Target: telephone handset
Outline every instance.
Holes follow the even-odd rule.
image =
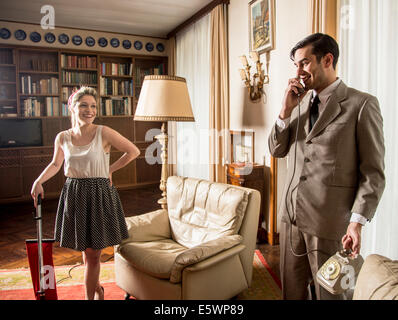
[[[305,84],[303,80],[304,79],[299,79],[300,84],[304,87],[303,88],[301,87],[297,87],[299,94],[298,92],[298,96],[300,96],[305,93],[306,89],[305,88]]]

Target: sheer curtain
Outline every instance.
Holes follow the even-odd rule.
[[[176,39],[176,75],[186,78],[188,88],[195,120],[195,122],[177,123],[177,175],[182,176],[204,179],[209,180],[209,93],[210,35],[210,15],[208,14],[188,28],[177,34]]]
[[[339,63],[339,75],[348,85],[376,96],[379,101],[381,110],[384,120],[384,132],[386,152],[385,163],[386,187],[374,219],[363,228],[361,253],[365,257],[370,254],[375,253],[383,255],[393,259],[398,259],[398,147],[396,140],[398,135],[398,41],[397,33],[398,27],[398,0],[341,0],[340,7],[340,24],[339,39],[341,54],[341,59]]]

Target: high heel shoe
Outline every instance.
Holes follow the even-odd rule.
[[[95,293],[94,300],[104,300],[104,288],[105,287],[101,286],[102,292],[102,299],[100,299],[99,295],[96,291]]]

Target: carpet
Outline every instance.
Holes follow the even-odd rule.
[[[255,250],[253,262],[253,275],[251,287],[241,293],[237,296],[237,300],[281,300],[281,288],[280,281],[269,266],[259,250]],[[0,300],[35,300],[29,269],[14,269],[10,270],[4,269],[0,271]],[[59,266],[55,267],[57,286],[58,300],[84,300],[84,265],[77,265],[75,266]],[[116,285],[114,279],[114,262],[101,263],[100,281],[105,290],[105,300],[123,300],[125,292]]]

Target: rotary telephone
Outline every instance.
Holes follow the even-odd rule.
[[[350,256],[350,251],[345,250],[341,250],[327,260],[323,266],[318,271],[316,276],[320,285],[332,294],[336,295],[341,294],[347,290],[355,287],[357,277],[364,261],[361,255],[357,255],[357,257]]]

